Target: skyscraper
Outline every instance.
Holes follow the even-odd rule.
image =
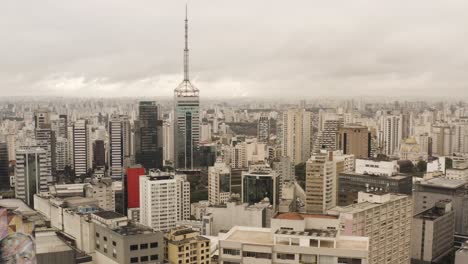
[[[208,198],[211,205],[218,205],[226,203],[230,197],[230,190],[231,174],[230,167],[222,161],[217,161],[214,165],[208,168]]]
[[[292,162],[296,165],[299,163],[307,161],[310,156],[311,152],[312,124],[312,113],[304,110],[289,110],[283,114],[283,121],[282,123],[283,127],[282,150],[282,155],[290,158]]]
[[[35,147],[24,147],[17,150],[16,155],[16,161],[15,194],[16,198],[24,200],[29,206],[33,207],[34,194],[44,191],[48,191],[47,182],[47,152],[41,148]]]
[[[306,209],[307,213],[321,214],[326,212],[326,210],[336,206],[336,193],[337,171],[336,161],[333,159],[333,155],[332,151],[327,153],[321,153],[313,156],[306,162]]]
[[[9,189],[10,189],[9,164],[9,160],[7,143],[3,142],[0,142],[0,190]]]
[[[163,163],[163,132],[162,125],[163,123],[160,117],[160,106],[153,101],[143,101],[139,103],[139,120],[136,125],[135,141],[136,149],[136,163],[141,165],[146,169],[162,169]]]
[[[382,145],[383,149],[383,154],[388,155],[393,155],[397,149],[398,150],[401,143],[402,137],[402,119],[401,115],[390,115],[386,116],[383,116],[381,120],[381,129],[383,133]]]
[[[188,24],[187,13],[186,11],[185,26],[185,38],[184,61],[184,79],[178,87],[174,91],[175,102],[174,111],[174,134],[174,156],[175,168],[182,169],[193,169],[197,167],[197,156],[200,136],[199,97],[199,89],[192,85],[189,79],[189,60],[188,37]]]
[[[83,174],[86,174],[91,167],[92,167],[91,162],[91,152],[89,144],[90,140],[88,123],[87,120],[78,120],[73,126],[73,164],[76,176],[78,177]]]
[[[123,116],[113,115],[109,123],[109,164],[110,176],[114,179],[118,180],[122,180],[125,165],[124,163],[125,159],[128,159],[130,155],[130,123],[127,116]]]
[[[270,130],[270,120],[268,116],[261,116],[258,121],[257,136],[259,142],[268,142],[269,138]]]

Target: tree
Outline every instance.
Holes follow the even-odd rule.
[[[300,163],[295,166],[295,176],[297,177],[297,181],[302,188],[305,189],[306,168],[306,163],[304,162],[302,163]]]
[[[445,167],[446,169],[450,169],[453,168],[453,160],[450,158],[446,157],[445,160]]]
[[[421,160],[417,163],[416,167],[418,171],[419,172],[423,173],[427,171],[427,162],[423,160]]]

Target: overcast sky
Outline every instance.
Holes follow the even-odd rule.
[[[189,0],[189,36],[191,80],[201,90],[201,96],[242,97],[252,96],[287,97],[406,95],[413,96],[468,96],[468,1],[412,0],[370,1],[256,0]],[[110,96],[173,96],[173,90],[183,78],[183,50],[185,1],[171,0],[117,0],[41,1],[2,0],[0,6],[0,95]]]

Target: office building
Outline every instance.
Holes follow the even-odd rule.
[[[127,116],[117,115],[113,115],[109,123],[109,155],[108,153],[109,161],[109,173],[112,179],[117,180],[122,180],[124,175],[125,166],[124,162],[129,160],[131,151],[130,148],[130,140],[131,134],[130,124],[129,120]]]
[[[211,205],[218,205],[226,203],[230,198],[230,183],[231,181],[230,174],[231,176],[230,167],[223,162],[219,161],[212,166],[208,168],[208,199]]]
[[[98,139],[94,141],[93,146],[93,167],[97,168],[101,168],[105,166],[106,164],[106,160],[105,145],[104,140],[100,140]]]
[[[369,132],[367,127],[358,125],[345,125],[344,127],[340,128],[338,136],[337,149],[343,150],[343,154],[353,154],[356,159],[362,159],[369,158],[371,153],[371,133]]]
[[[50,127],[51,123],[51,114],[49,110],[45,108],[40,108],[42,109],[38,109],[34,114],[34,123],[36,130],[37,128]]]
[[[115,211],[116,209],[115,193],[112,187],[112,182],[111,178],[93,178],[90,183],[84,184],[84,189],[85,197],[92,198],[98,201],[98,206],[105,210],[111,211]]]
[[[287,263],[321,263],[340,264],[344,263],[349,264],[359,263],[363,264],[368,263],[369,247],[369,241],[366,237],[354,236],[344,236],[339,234],[336,229],[327,229],[327,224],[319,225],[313,224],[316,219],[321,220],[334,220],[324,216],[324,219],[316,218],[312,215],[280,215],[275,217],[272,221],[278,220],[287,225],[286,221],[291,222],[288,228],[259,228],[243,226],[238,226],[234,227],[226,233],[220,236],[219,243],[219,263],[270,263],[274,264]],[[329,228],[336,228],[334,225]]]
[[[355,172],[359,174],[379,176],[391,176],[399,174],[399,168],[397,160],[388,160],[366,159],[356,159],[355,164]]]
[[[282,155],[290,158],[295,165],[307,161],[311,154],[312,140],[312,113],[304,110],[299,110],[289,110],[283,113],[282,118]]]
[[[173,122],[169,121],[164,121],[163,126],[163,160],[166,161],[173,161],[174,157],[174,139]]]
[[[402,115],[385,115],[381,117],[380,129],[382,133],[381,144],[383,154],[388,155],[386,156],[394,155],[397,150],[398,152],[402,139]]]
[[[447,156],[452,155],[454,151],[455,139],[455,134],[454,127],[447,124],[435,124],[431,126],[432,154],[438,156]]]
[[[41,126],[35,129],[35,133],[36,145],[46,151],[47,161],[45,166],[46,166],[48,177],[48,181],[52,183],[52,171],[55,171],[56,167],[55,160],[56,142],[55,131],[51,130],[50,124],[42,124]]]
[[[66,169],[64,168],[69,165],[68,162],[68,150],[69,150],[68,146],[68,142],[67,138],[59,137],[58,137],[56,141],[55,154],[55,161],[56,165],[55,167],[57,172],[62,172]]]
[[[468,241],[464,243],[463,243],[462,247],[455,253],[455,263],[453,264],[463,264],[468,263]]]
[[[258,121],[257,130],[257,138],[259,142],[261,142],[265,143],[269,142],[270,130],[270,120],[268,116],[260,116]]]
[[[333,157],[333,152],[329,151],[329,152],[313,155],[306,163],[306,211],[309,213],[321,214],[325,212],[336,205],[337,170],[337,164]]]
[[[75,171],[76,176],[78,177],[83,174],[87,174],[88,170],[92,167],[92,156],[91,149],[90,132],[90,128],[87,120],[77,120],[73,126],[73,140],[72,138],[73,146],[73,167]]]
[[[446,257],[453,251],[454,237],[454,224],[455,216],[452,208],[452,204],[450,200],[436,202],[435,206],[414,216],[411,229],[412,249],[412,263],[415,264],[440,263],[444,257]]]
[[[164,259],[164,245],[163,234],[158,231],[154,231],[150,228],[139,225],[129,221],[126,216],[110,211],[95,212],[91,214],[91,218],[94,225],[94,234],[96,258],[97,263],[125,264],[138,263],[163,263]]]
[[[184,61],[184,79],[174,91],[174,156],[175,168],[187,170],[198,168],[198,150],[200,138],[200,114],[199,91],[191,82],[189,78],[189,60],[188,37],[188,20],[186,15],[185,24],[185,38]]]
[[[274,170],[279,174],[280,180],[280,184],[284,183],[285,182],[293,182],[295,179],[295,167],[293,163],[291,161],[289,157],[288,157],[283,156],[278,159],[273,161],[273,170]]]
[[[341,235],[350,236],[364,236],[369,238],[369,264],[409,264],[411,256],[411,225],[413,214],[411,197],[404,195],[379,192],[368,192],[370,193],[359,192],[358,199],[358,203],[342,207],[336,207],[328,211],[328,214],[339,216],[341,226],[340,231]]]
[[[173,173],[156,171],[149,171],[149,175],[139,177],[140,185],[140,223],[147,226],[151,227],[156,230],[167,231],[175,226],[176,221],[185,220],[190,219],[190,184],[186,179],[185,175],[174,175]]]
[[[192,229],[184,226],[180,226],[172,229],[165,235],[165,241],[167,249],[166,258],[167,262],[173,264],[186,263],[209,264],[211,260],[210,259],[210,239],[200,236],[199,232]]]
[[[162,126],[163,122],[161,119],[160,106],[153,101],[141,101],[139,104],[139,119],[135,126],[136,129],[135,136],[136,154],[135,159],[137,164],[141,164],[146,169],[162,169],[163,163],[163,135]]]
[[[15,197],[21,199],[32,208],[34,204],[34,194],[48,191],[47,182],[48,173],[47,162],[47,154],[45,150],[37,147],[22,147],[16,151],[16,156]]]
[[[452,206],[455,216],[455,232],[459,234],[468,235],[468,195],[466,192],[466,180],[449,179],[442,177],[437,178],[434,178],[415,183],[413,187],[414,213],[417,214],[421,213],[435,206],[438,201],[448,199],[452,201]]]
[[[127,207],[130,208],[139,208],[140,206],[140,195],[139,180],[140,176],[144,176],[145,174],[145,169],[142,167],[134,166],[136,167],[131,167],[127,169],[126,178],[126,183],[125,183],[127,195]]]
[[[10,188],[10,182],[9,167],[9,163],[8,148],[7,143],[3,142],[0,142],[0,190],[9,190]]]
[[[242,202],[252,204],[258,203],[263,201],[267,201],[275,208],[277,207],[279,199],[280,188],[279,183],[279,179],[278,174],[269,167],[263,164],[257,165],[250,165],[248,172],[242,172]]]
[[[366,174],[361,174],[353,172],[344,172],[338,174],[338,205],[345,206],[356,202],[358,197],[358,192],[373,191],[380,191],[410,195],[412,194],[412,176],[400,174],[388,176],[386,175],[378,176]]]
[[[326,150],[331,151],[336,150],[338,144],[337,140],[339,131],[344,124],[344,119],[339,116],[335,118],[324,120],[322,128],[319,132],[316,143],[315,148],[315,152],[322,150]]]

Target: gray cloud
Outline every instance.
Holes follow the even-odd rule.
[[[468,21],[464,12],[468,7],[467,1],[371,1],[312,1],[308,0],[286,1],[258,1],[198,0],[189,2],[191,69],[192,80],[201,90],[203,96],[288,96],[293,97],[382,95],[386,94],[416,96],[468,96],[468,30],[465,25]],[[6,95],[134,96],[171,96],[174,88],[182,79],[182,62],[184,1],[143,0],[139,1],[108,0],[96,1],[91,0],[71,1],[50,0],[40,1],[20,1],[8,0],[1,3],[0,10],[2,40],[0,44],[0,93]]]

